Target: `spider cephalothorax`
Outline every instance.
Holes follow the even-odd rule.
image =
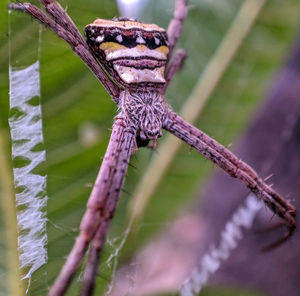
[[[134,125],[138,128],[138,132],[137,136],[143,141],[151,140],[155,140],[163,135],[161,131],[163,123],[166,118],[166,112],[167,108],[163,97],[160,93],[146,90],[132,92],[128,91],[123,91],[120,96],[121,105],[122,109]]]
[[[128,89],[121,92],[119,105],[132,123],[137,127],[137,135],[142,141],[155,140],[162,135],[161,131],[163,123],[166,117],[166,108],[165,103],[160,91],[166,82],[164,74],[169,51],[167,36],[165,30],[154,24],[147,24],[129,19],[121,19],[112,20],[96,19],[93,23],[85,26],[85,34],[87,42],[98,59],[105,69],[113,78],[115,82],[123,88]]]

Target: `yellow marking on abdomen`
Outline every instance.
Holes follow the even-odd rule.
[[[164,46],[161,46],[155,49],[156,50],[166,55],[169,53],[169,48],[167,46],[163,45]]]
[[[132,48],[129,48],[125,46],[115,42],[110,42],[112,41],[109,42],[103,42],[99,47],[100,50],[105,51],[105,53],[106,55],[111,53],[114,52],[125,50],[136,50],[137,53],[141,52],[141,54],[144,54],[148,52],[150,53],[155,51],[160,53],[161,54],[165,55],[166,58],[169,52],[169,48],[167,46],[163,45],[158,47],[154,49],[150,49],[145,45],[143,45],[139,44]]]
[[[118,50],[123,49],[127,49],[127,47],[123,45],[113,42],[104,42],[98,47],[102,50],[105,51],[109,51],[109,52]]]

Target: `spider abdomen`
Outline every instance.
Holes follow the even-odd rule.
[[[158,88],[165,84],[164,73],[169,51],[168,44],[167,35],[164,29],[154,24],[145,24],[137,21],[129,20],[112,20],[96,19],[93,23],[85,27],[85,34],[87,42],[98,59],[108,72],[119,85],[128,89],[141,89]]]

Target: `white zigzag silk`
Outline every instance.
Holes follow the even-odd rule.
[[[10,109],[13,114],[9,119],[12,143],[12,159],[22,159],[25,164],[21,167],[15,167],[13,171],[16,191],[16,198],[18,229],[18,244],[21,268],[26,268],[27,272],[22,279],[30,279],[33,272],[47,262],[47,251],[46,216],[45,207],[47,203],[46,186],[46,177],[32,172],[36,167],[45,161],[45,150],[34,151],[35,147],[43,142],[41,108],[40,104],[34,105],[29,102],[34,98],[40,97],[40,86],[39,61],[30,66],[20,70],[9,69],[10,87]]]
[[[250,193],[247,197],[245,204],[239,207],[234,213],[232,217],[225,225],[225,227],[221,234],[219,246],[211,245],[209,250],[202,258],[201,265],[193,270],[191,275],[184,283],[181,290],[181,296],[194,296],[199,294],[203,287],[209,281],[209,276],[217,271],[221,265],[222,261],[226,260],[230,255],[231,251],[236,248],[240,240],[243,238],[242,227],[246,228],[251,228],[255,217],[263,203],[258,201],[254,194]]]

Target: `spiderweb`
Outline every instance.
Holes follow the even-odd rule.
[[[47,264],[47,269],[52,270],[52,274],[58,274],[53,271],[57,263],[61,266],[77,234],[81,215],[85,207],[85,203],[96,175],[95,159],[91,155],[96,155],[96,159],[101,157],[104,153],[111,123],[115,110],[111,105],[105,94],[93,81],[89,72],[85,75],[75,76],[85,67],[78,61],[78,68],[75,59],[69,48],[65,48],[63,42],[54,37],[46,45],[50,47],[56,42],[58,54],[47,53],[50,61],[45,69],[51,71],[52,77],[58,76],[61,81],[57,83],[58,97],[51,100],[43,99],[43,116],[51,123],[52,118],[57,114],[65,124],[56,123],[56,128],[49,131],[53,136],[49,141],[50,151],[47,150],[47,161],[52,175],[50,200],[48,202],[48,218],[51,223],[48,227],[49,235],[49,260]],[[210,1],[190,1],[190,16],[186,23],[189,32],[183,34],[181,46],[187,49],[190,56],[180,78],[175,78],[175,83],[171,85],[168,97],[175,109],[179,109],[219,42],[224,30],[230,23],[238,6],[235,1],[224,1],[218,6],[219,1]],[[156,209],[161,217],[168,211],[174,213],[182,198],[177,188],[180,180],[186,196],[192,195],[199,178],[193,176],[211,168],[210,163],[197,161],[202,158],[195,153],[190,154],[187,148],[177,160],[165,182],[170,184],[168,189],[160,189],[159,204]],[[100,268],[98,282],[108,286],[105,290],[106,295],[110,295],[112,288],[117,280],[116,272],[122,259],[122,251],[126,244],[132,244],[129,248],[133,249],[135,240],[128,239],[132,226],[132,222],[115,230],[117,224],[124,225],[126,207],[126,203],[132,196],[123,194],[119,205],[120,209],[115,216],[107,244],[105,248],[102,263],[105,267],[104,271]],[[159,25],[166,27],[172,13],[172,1],[163,1],[159,9],[155,10],[150,8],[146,21],[153,22],[163,16],[163,20]],[[138,169],[138,173],[126,179],[126,189],[132,192],[137,179],[143,171],[150,159],[151,153],[141,151],[134,161]],[[78,141],[87,142],[77,137],[75,126],[92,127],[95,141],[84,145],[79,145]],[[142,230],[149,228],[156,230],[166,225],[167,221],[163,220],[148,219],[154,212],[150,209],[146,216],[147,221],[140,226]],[[216,104],[224,104],[224,98],[238,97],[245,92],[245,79],[235,80],[235,92],[228,95],[222,94],[222,99],[218,100]],[[206,130],[210,130],[207,126],[221,126],[222,116],[210,117],[206,114],[202,122]],[[252,64],[237,65],[246,78],[252,71]],[[76,16],[76,9],[74,14],[70,13],[81,30],[88,21],[77,21],[82,17]],[[107,18],[112,18],[111,12],[108,8],[109,13],[101,15],[90,13],[90,22],[96,16]],[[208,273],[216,269],[217,263],[208,256],[207,263],[214,263],[208,267]],[[45,219],[44,203],[40,203],[38,207],[42,213],[37,219]],[[55,59],[62,62],[64,75],[61,75],[55,63]],[[236,102],[231,103],[226,101],[226,105],[231,104],[228,108],[234,113],[238,108]],[[225,132],[221,127],[214,130],[211,134],[217,137]],[[43,255],[39,262],[44,262],[47,258],[45,252],[38,252]],[[56,166],[67,167],[64,173],[60,173]],[[72,114],[79,119],[73,123],[69,122]],[[69,8],[78,6],[79,1],[73,1]],[[184,173],[182,167],[188,167],[192,173]],[[41,295],[42,288],[36,287],[37,295]],[[47,88],[51,89],[54,83],[49,80]],[[238,242],[240,232],[233,232]],[[38,63],[31,66],[34,71],[38,68]],[[38,266],[31,262],[32,271]],[[200,23],[199,27],[194,26],[196,20]],[[45,235],[40,246],[46,243]],[[136,279],[131,277],[133,287]],[[102,5],[110,7],[108,1]],[[84,114],[90,112],[90,119]],[[39,160],[45,159],[41,153]],[[216,250],[220,245],[216,245],[212,250]],[[44,221],[41,226],[44,232]],[[194,40],[195,44],[191,44],[190,40]],[[106,122],[100,118],[108,118]],[[200,268],[196,274],[202,273]],[[76,278],[79,282],[81,274]],[[68,64],[63,64],[65,58]],[[39,273],[38,280],[42,279]],[[201,16],[201,8],[204,12]],[[50,284],[46,281],[46,286]],[[180,179],[183,175],[184,180]]]
[[[15,172],[16,187],[27,187],[22,192],[18,193],[17,200],[24,200],[23,195],[27,193],[33,199],[28,201],[28,205],[38,200],[34,207],[28,207],[29,209],[21,211],[19,217],[20,231],[31,229],[26,236],[20,235],[19,245],[22,253],[21,258],[22,267],[30,268],[28,272],[25,276],[29,278],[33,272],[46,262],[47,256],[45,245],[47,238],[45,232],[45,213],[42,211],[46,204],[45,187],[45,177],[32,173],[32,169],[45,160],[45,151],[34,152],[30,151],[37,145],[43,142],[40,104],[33,106],[27,103],[34,97],[39,95],[39,63],[37,62],[25,69],[16,71],[10,70],[11,89],[18,89],[25,100],[20,100],[20,94],[15,94],[11,90],[12,98],[11,108],[18,108],[24,115],[24,123],[17,127],[17,117],[12,116],[10,122],[12,132],[13,148],[12,152],[14,157],[19,157],[29,159],[30,163],[21,170],[17,168]],[[111,280],[106,294],[109,295],[113,286],[119,256],[122,248],[125,243],[132,224],[130,222],[124,233],[118,237],[108,240],[109,251],[109,255],[106,261],[106,265],[111,271]],[[31,184],[23,184],[27,180],[31,180]],[[62,227],[62,231],[66,231],[67,227]],[[62,226],[54,224],[57,229]],[[39,222],[33,225],[28,222]],[[32,132],[38,133],[34,137]],[[24,132],[15,132],[19,129]],[[28,89],[29,95],[25,94]],[[18,143],[24,144],[18,146]],[[35,124],[27,124],[32,122]],[[27,132],[25,128],[29,128]],[[32,209],[36,210],[33,213]]]

